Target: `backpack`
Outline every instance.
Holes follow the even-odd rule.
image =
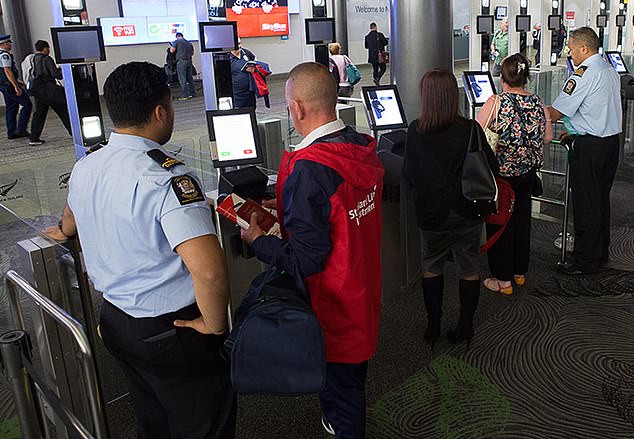
[[[21,69],[24,83],[26,84],[26,91],[32,91],[34,81],[35,77],[35,69],[34,58],[35,54],[29,54],[24,59],[21,64]]]
[[[248,292],[235,314],[234,325],[224,345],[230,359],[230,377],[235,392],[243,394],[262,394],[297,395],[319,393],[324,387],[326,375],[325,347],[320,325],[312,310],[302,279],[297,272],[293,276],[272,264],[268,270],[257,276],[250,285]]]

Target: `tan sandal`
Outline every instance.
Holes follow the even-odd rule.
[[[524,286],[526,282],[526,278],[525,275],[514,275],[514,282],[519,286]]]
[[[506,287],[502,285],[501,281],[496,278],[486,278],[483,282],[484,286],[491,291],[495,292],[499,292],[505,295],[511,295],[513,292],[513,288],[512,284]]]

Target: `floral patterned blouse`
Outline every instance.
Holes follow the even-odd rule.
[[[543,145],[546,123],[546,117],[541,99],[535,95],[523,95],[504,92],[500,96],[500,105],[498,113],[498,127],[499,141],[495,152],[500,168],[500,175],[507,177],[524,175],[532,169],[541,167],[543,163]],[[495,130],[495,121],[491,120],[491,127]]]

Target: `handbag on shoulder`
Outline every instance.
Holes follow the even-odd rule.
[[[360,82],[362,78],[362,74],[347,56],[344,59],[346,63],[346,67],[345,69],[347,78],[349,83],[353,86]]]
[[[462,176],[462,194],[470,203],[475,214],[482,216],[492,214],[497,212],[497,206],[498,188],[493,174],[482,146],[483,141],[476,122],[472,121],[469,139],[468,150],[463,163]]]
[[[379,51],[378,54],[378,59],[379,63],[384,64],[388,64],[390,60],[390,56],[389,52],[385,51]]]

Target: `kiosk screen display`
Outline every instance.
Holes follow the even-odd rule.
[[[495,19],[498,20],[502,20],[507,17],[508,13],[508,10],[506,6],[496,6],[495,9]]]
[[[263,162],[255,111],[252,107],[243,109],[221,110],[211,110],[206,112],[211,149],[214,167],[218,168],[259,163]]]
[[[596,20],[596,24],[597,28],[606,28],[608,23],[608,16],[606,15],[597,15]]]
[[[494,29],[494,17],[491,15],[481,15],[476,17],[476,29],[478,34],[492,34]]]
[[[63,27],[51,28],[51,36],[57,64],[74,64],[104,61],[106,60],[103,35],[100,26],[71,26]]]
[[[625,64],[620,52],[616,51],[606,51],[605,54],[607,59],[614,68],[618,73],[629,73],[627,66]]]
[[[335,41],[335,23],[334,18],[305,18],[306,40],[306,44],[326,44]]]
[[[472,71],[463,73],[463,83],[465,88],[468,92],[468,96],[473,106],[482,106],[488,99],[488,98],[496,93],[492,77],[490,72]]]
[[[621,14],[616,16],[616,26],[619,27],[624,27],[626,23],[626,16]]]
[[[218,22],[203,22],[199,23],[200,38],[201,48],[201,52],[227,52],[238,48],[238,43],[237,22],[220,21]]]
[[[516,31],[519,32],[530,32],[531,28],[531,16],[529,15],[517,15],[516,18]]]
[[[380,130],[406,128],[407,122],[398,91],[395,85],[388,85],[384,86],[363,87],[362,92],[366,106],[370,128],[373,130]]]
[[[561,17],[560,15],[549,15],[548,18],[548,29],[552,31],[558,31],[560,23]]]

